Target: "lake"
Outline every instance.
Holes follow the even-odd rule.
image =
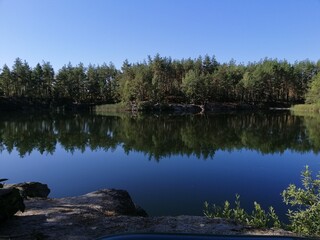
[[[134,201],[152,215],[203,215],[203,201],[220,204],[227,200],[233,202],[236,193],[240,194],[242,206],[251,209],[254,201],[258,201],[263,207],[274,206],[275,210],[283,217],[287,208],[282,202],[280,194],[290,183],[300,184],[300,172],[308,164],[315,174],[320,170],[320,122],[317,118],[296,116],[287,111],[224,113],[205,115],[180,115],[158,114],[148,115],[76,113],[68,114],[41,113],[33,114],[9,113],[0,115],[0,178],[8,178],[10,183],[29,181],[46,182],[51,190],[50,197],[60,197],[80,195],[103,188],[127,189]]]

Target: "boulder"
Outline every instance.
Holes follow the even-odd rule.
[[[39,182],[24,182],[26,183],[11,184],[7,184],[4,186],[9,187],[11,187],[16,188],[20,190],[20,194],[25,198],[47,198],[50,192],[50,190],[47,185],[48,184],[43,184]]]
[[[19,211],[23,211],[25,210],[25,206],[22,198],[18,189],[14,188],[7,188],[5,189],[0,189],[0,222],[2,222],[6,220],[11,217]]]
[[[137,216],[146,215],[145,211],[140,208],[136,208],[128,192],[124,190],[110,189],[104,189],[96,191],[84,195],[73,197],[62,198],[52,199],[51,201],[52,205],[58,204],[60,206],[69,205],[73,210],[77,211],[77,209],[92,214],[97,211],[105,216],[117,216],[122,215],[133,216]]]

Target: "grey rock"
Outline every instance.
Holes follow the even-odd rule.
[[[5,187],[12,187],[16,188],[20,190],[20,194],[25,198],[47,198],[50,192],[50,190],[47,185],[48,184],[43,184],[39,182],[24,182],[26,183],[10,184],[6,184]]]
[[[14,188],[7,188],[5,189],[0,189],[0,222],[2,222],[10,218],[11,217],[19,211],[23,211],[25,210],[25,206],[23,200],[23,199],[20,194],[18,189]]]
[[[270,235],[292,235],[292,233],[283,231],[273,230],[257,230],[228,221],[221,219],[210,219],[203,216],[184,216],[172,217],[168,216],[160,217],[143,217],[135,215],[141,211],[136,208],[127,192],[122,190],[106,189],[86,194],[81,196],[55,199],[31,199],[25,201],[27,211],[20,213],[0,226],[0,238],[17,239],[81,239],[86,240],[114,234],[125,233],[183,233],[206,234],[247,234]]]
[[[137,205],[135,205],[136,211],[136,215],[144,217],[148,217],[148,215],[146,211],[141,207]]]

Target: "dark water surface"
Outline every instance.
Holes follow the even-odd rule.
[[[9,182],[39,181],[48,184],[52,191],[50,197],[74,196],[103,188],[115,188],[128,190],[134,201],[141,206],[151,215],[178,215],[185,214],[202,215],[204,201],[220,204],[225,200],[233,201],[236,193],[240,194],[242,206],[251,208],[254,201],[258,201],[263,207],[274,206],[277,212],[284,215],[286,207],[282,202],[280,194],[290,183],[300,184],[300,171],[308,164],[315,174],[320,168],[320,122],[318,118],[293,116],[288,112],[275,111],[270,112],[203,115],[143,115],[133,116],[129,115],[63,114],[1,114],[0,119],[0,178],[9,178]]]

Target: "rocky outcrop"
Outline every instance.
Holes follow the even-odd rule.
[[[15,188],[19,190],[22,197],[23,196],[25,198],[47,198],[50,192],[50,190],[47,185],[48,184],[43,184],[39,182],[24,182],[26,183],[10,184],[5,184],[6,188],[10,187],[11,188]]]
[[[0,190],[0,222],[2,222],[8,219],[18,212],[18,211],[22,211],[22,213],[25,209],[25,206],[22,198],[18,189],[12,188],[0,189]]]
[[[241,103],[212,103],[196,104],[174,103],[155,103],[147,101],[139,102],[140,103],[132,102],[131,101],[129,109],[133,112],[139,112],[137,111],[147,112],[162,112],[179,113],[177,114],[185,113],[189,114],[206,113],[213,113],[226,112],[242,110],[250,110],[269,109],[269,106],[259,105],[253,103],[249,104]]]
[[[33,199],[25,200],[26,209],[24,213],[19,213],[15,216],[4,223],[0,224],[0,238],[15,239],[78,239],[82,240],[93,239],[103,236],[121,233],[132,233],[136,232],[143,233],[151,233],[155,232],[162,233],[184,233],[207,234],[248,234],[271,235],[287,235],[292,234],[281,230],[256,230],[249,227],[238,225],[232,222],[221,219],[210,219],[205,217],[197,216],[159,217],[143,217],[147,215],[144,210],[135,206],[131,199],[129,193],[123,190],[104,189],[76,197],[72,197],[52,199]]]
[[[32,198],[46,198],[50,192],[50,190],[47,185],[37,182],[27,182],[29,183],[9,184],[0,184],[0,222],[7,220],[19,211],[25,211],[25,205],[23,199]],[[8,179],[0,179],[2,182]]]

